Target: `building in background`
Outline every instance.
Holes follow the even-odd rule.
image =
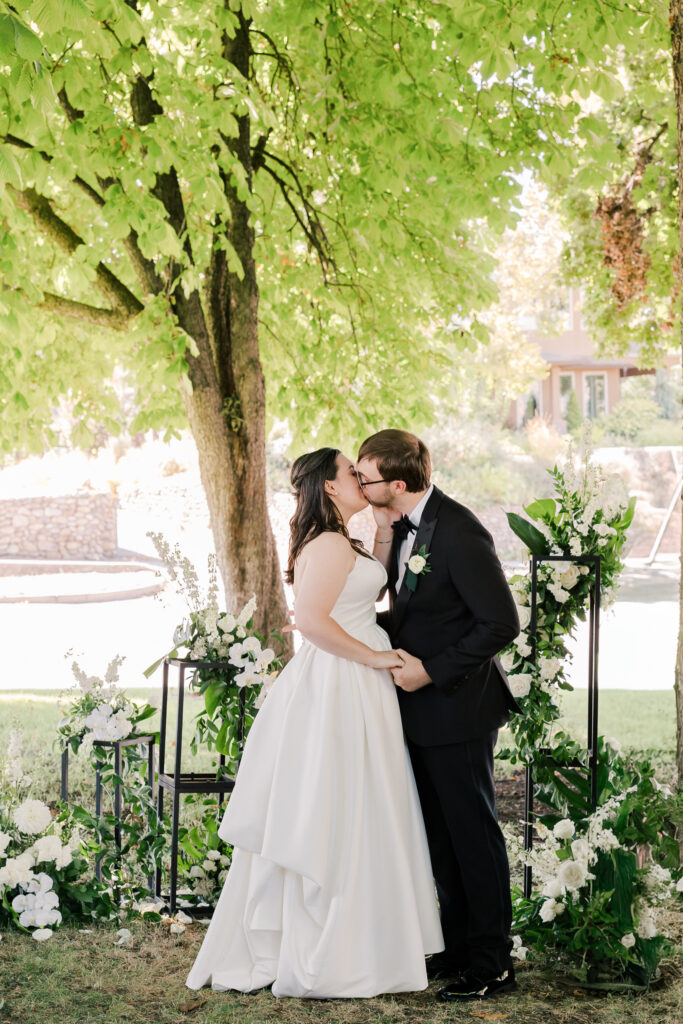
[[[623,378],[656,372],[639,368],[635,358],[627,356],[609,359],[598,359],[594,353],[594,343],[582,320],[580,290],[569,287],[559,299],[553,312],[555,321],[565,328],[552,336],[539,333],[537,317],[525,317],[522,326],[528,339],[537,344],[549,369],[548,375],[535,383],[530,393],[517,399],[511,406],[506,425],[514,429],[521,427],[536,414],[546,418],[558,432],[566,432],[568,410],[572,392],[575,392],[581,417],[593,419],[612,412],[621,395],[621,385]],[[664,361],[667,367],[677,364],[679,358],[673,354]]]

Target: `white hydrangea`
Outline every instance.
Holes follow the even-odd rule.
[[[25,834],[37,835],[45,831],[52,821],[52,817],[49,807],[41,801],[36,799],[26,799],[14,810],[13,819],[15,824],[19,831]]]

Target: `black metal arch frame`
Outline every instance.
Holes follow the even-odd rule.
[[[540,564],[553,561],[592,566],[594,574],[589,597],[588,701],[587,706],[587,732],[588,772],[590,780],[590,801],[593,808],[597,805],[598,765],[598,672],[601,572],[601,556],[530,556],[531,591],[530,595],[531,615],[529,630],[531,642],[533,664],[537,664],[537,609],[536,598],[538,587],[538,568]],[[527,763],[525,770],[524,850],[531,851],[533,843],[534,796],[533,763]],[[585,767],[580,761],[570,763],[560,762],[554,757],[551,749],[544,748],[538,751],[537,762],[542,759],[546,764],[562,767]],[[526,898],[530,897],[532,889],[532,869],[528,865],[524,867],[523,893]]]

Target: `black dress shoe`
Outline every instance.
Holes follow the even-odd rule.
[[[485,999],[497,995],[514,991],[517,987],[514,968],[511,967],[502,972],[500,976],[484,980],[471,971],[466,972],[453,983],[440,990],[437,994],[438,1001],[454,1003],[478,999]]]
[[[467,968],[465,964],[459,963],[449,956],[442,952],[431,956],[426,959],[426,966],[427,976],[430,981],[437,980],[453,980],[466,971]]]

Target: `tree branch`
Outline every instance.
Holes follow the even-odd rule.
[[[62,316],[66,316],[94,326],[98,326],[121,331],[125,329],[130,322],[131,317],[117,310],[96,307],[49,292],[43,292],[43,300],[35,308]]]
[[[81,246],[85,245],[83,239],[64,221],[55,213],[48,199],[31,188],[20,190],[8,184],[7,187],[14,197],[18,207],[29,215],[47,236],[64,251],[71,255]],[[130,317],[139,313],[145,308],[138,298],[114,275],[110,269],[100,262],[94,269],[96,277],[95,286],[102,295],[111,303],[114,310]]]

